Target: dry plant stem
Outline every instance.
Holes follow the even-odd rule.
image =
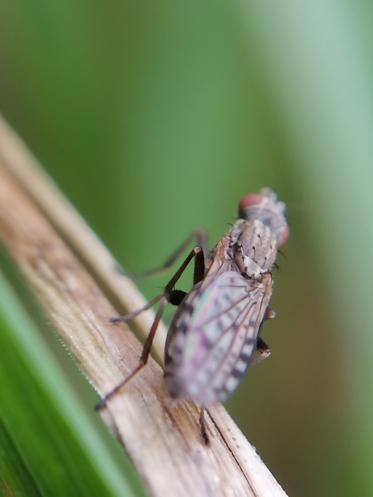
[[[116,261],[95,234],[63,195],[58,188],[39,166],[37,162],[25,148],[23,144],[0,116],[0,157],[3,165],[20,185],[24,191],[28,193],[34,202],[73,251],[86,266],[95,279],[110,297],[119,314],[127,314],[142,307],[146,302],[134,285],[132,280],[119,273]],[[153,313],[150,311],[141,313],[134,321],[137,331],[144,339],[152,323]],[[157,358],[162,364],[166,332],[164,326],[160,324],[153,346]]]
[[[96,390],[102,395],[115,386],[135,368],[141,353],[141,345],[126,325],[112,326],[108,319],[116,313],[111,302],[120,303],[130,312],[143,305],[143,300],[133,285],[127,281],[123,284],[113,270],[113,259],[100,242],[32,160],[24,147],[5,124],[0,122],[0,239],[24,275],[27,282],[44,309],[46,314],[76,359],[80,367]],[[173,404],[165,390],[160,367],[151,358],[145,369],[129,383],[123,393],[110,400],[103,416],[105,420],[129,454],[152,496],[204,496],[282,496],[286,495],[264,464],[221,405],[209,409],[205,417],[210,444],[207,448],[201,440],[198,421],[199,411],[192,403],[185,402]],[[152,316],[150,312],[147,318],[139,322],[146,329]],[[81,260],[90,267],[89,273]]]

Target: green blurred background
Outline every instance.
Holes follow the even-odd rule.
[[[214,244],[234,218],[239,196],[270,185],[287,204],[291,235],[276,272],[273,304],[278,318],[264,327],[264,337],[272,347],[272,358],[251,371],[226,406],[290,496],[373,496],[373,424],[371,292],[373,273],[373,165],[372,4],[360,0],[356,2],[321,0],[311,2],[245,1],[86,1],[1,0],[0,8],[0,110],[62,189],[127,270],[146,270],[162,262],[194,227],[206,227]],[[167,277],[145,281],[141,287],[147,297],[153,296]],[[59,360],[69,379],[72,366]],[[91,396],[84,407],[91,418]]]

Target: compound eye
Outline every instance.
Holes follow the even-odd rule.
[[[263,200],[263,195],[256,193],[251,193],[241,197],[241,198],[239,202],[239,207],[240,211],[252,206],[261,204]]]

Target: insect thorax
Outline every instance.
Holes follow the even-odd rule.
[[[258,277],[263,273],[271,270],[276,258],[277,250],[277,243],[276,236],[269,227],[258,220],[249,220],[239,219],[234,224],[229,234],[230,238],[230,244],[229,246],[230,256],[235,262],[240,272],[245,274],[250,277]]]

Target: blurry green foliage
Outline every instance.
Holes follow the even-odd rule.
[[[55,361],[43,343],[38,332],[6,280],[0,276],[0,347],[1,353],[0,388],[2,401],[0,405],[0,488],[5,497],[19,497],[25,495],[44,496],[48,495],[59,496],[73,495],[82,496],[101,496],[142,495],[139,484],[130,463],[114,454],[111,441],[108,436],[103,437],[92,419],[91,409],[83,408],[77,396],[66,383]]]

